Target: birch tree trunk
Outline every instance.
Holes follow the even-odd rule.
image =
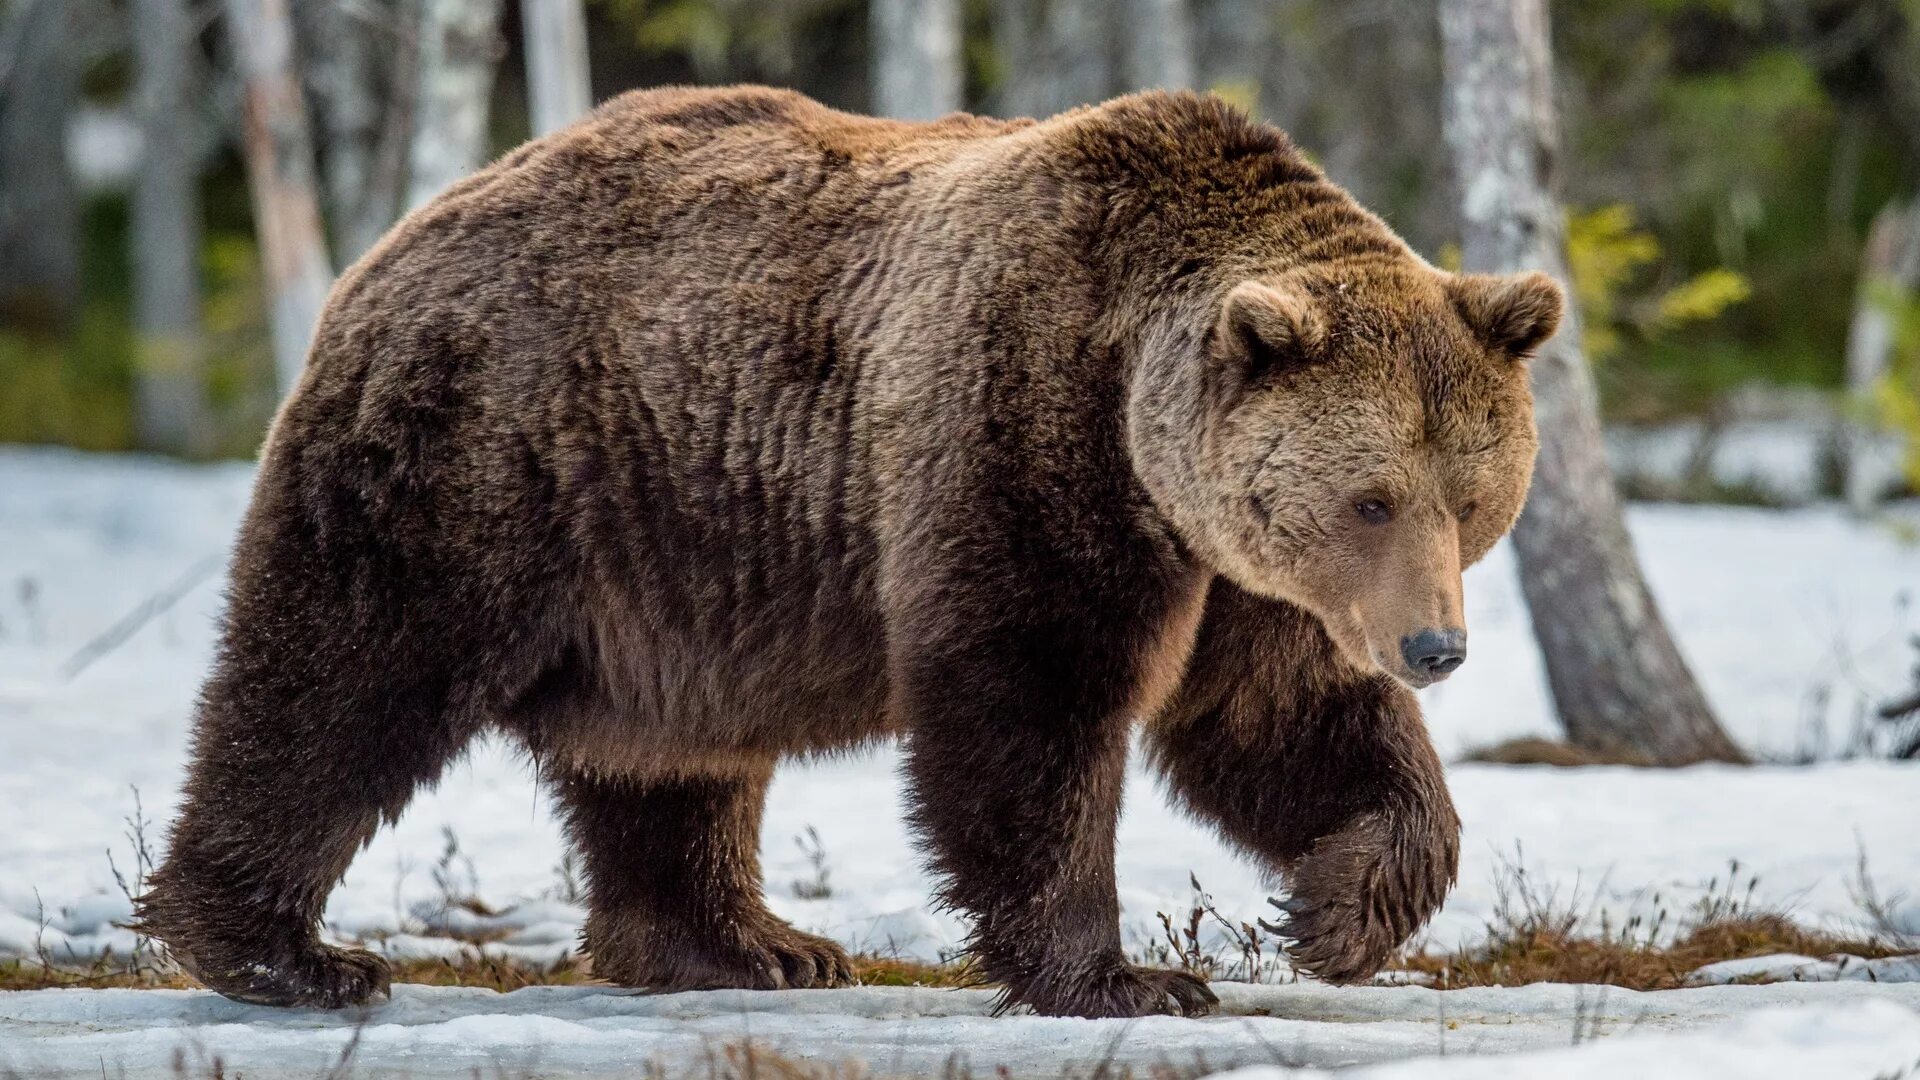
[[[871,0],[872,108],[875,114],[910,120],[932,120],[962,108],[963,82],[961,10],[958,0]]]
[[[1192,14],[1196,85],[1218,91],[1246,106],[1255,116],[1272,119],[1271,105],[1284,89],[1278,83],[1290,70],[1277,63],[1276,26],[1297,0],[1283,0],[1278,5],[1268,0],[1195,0]]]
[[[528,87],[533,133],[541,136],[566,126],[588,113],[593,106],[585,17],[580,0],[521,0]]]
[[[142,448],[176,453],[205,453],[213,449],[205,386],[199,257],[202,241],[197,138],[185,119],[195,108],[190,81],[197,34],[186,0],[134,0],[131,7],[137,63],[136,106],[145,152],[130,199],[134,272],[134,326],[138,342],[134,382],[136,434]]]
[[[18,0],[0,17],[0,317],[20,326],[58,332],[72,323],[80,305],[80,198],[67,156],[67,128],[79,98],[78,6],[67,0]]]
[[[1742,761],[1745,757],[1723,732],[1670,635],[1643,580],[1604,454],[1595,389],[1581,349],[1578,312],[1570,306],[1559,333],[1530,364],[1542,447],[1528,504],[1514,532],[1521,579],[1561,722],[1573,743],[1588,749],[1671,765],[1707,760]],[[1471,271],[1504,272],[1537,269],[1567,281],[1564,223],[1555,174],[1560,153],[1545,0],[1442,0],[1439,7],[1446,78],[1445,130],[1459,177],[1464,266]]]
[[[409,162],[408,209],[418,208],[456,181],[477,169],[487,158],[489,105],[496,64],[500,54],[500,0],[422,0],[419,45],[418,87]]]
[[[1131,89],[1192,89],[1195,85],[1194,26],[1188,0],[1125,0],[1121,30],[1123,39],[1122,71],[1125,84]]]
[[[297,0],[294,9],[297,48],[304,61],[304,84],[313,104],[325,205],[338,265],[349,265],[369,248],[399,215],[403,185],[405,144],[413,85],[413,0]]]
[[[1855,415],[1849,418],[1845,451],[1845,495],[1850,508],[1859,514],[1869,511],[1887,487],[1898,477],[1899,462],[1883,460],[1872,452],[1876,429],[1867,416],[1877,384],[1889,369],[1896,343],[1896,314],[1920,289],[1920,198],[1909,206],[1889,205],[1876,214],[1864,252],[1855,309],[1847,341],[1848,388]]]
[[[1103,0],[997,0],[994,23],[995,44],[1006,53],[1009,70],[998,108],[1003,115],[1043,117],[1078,106],[1103,100],[1115,92],[1114,23]]]
[[[256,226],[271,299],[273,341],[278,385],[283,395],[296,386],[332,276],[316,189],[313,147],[293,52],[293,34],[286,0],[226,0],[229,34],[243,77],[245,92],[245,155]]]

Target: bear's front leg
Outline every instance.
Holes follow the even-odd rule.
[[[1215,583],[1181,693],[1147,728],[1149,753],[1179,799],[1233,843],[1282,873],[1289,894],[1283,903],[1292,961],[1298,969],[1328,982],[1349,983],[1367,980],[1439,908],[1457,875],[1460,825],[1445,785],[1444,769],[1428,738],[1413,694],[1385,676],[1355,672],[1338,658],[1317,621],[1294,606],[1254,597],[1225,582]]]
[[[1128,697],[1140,674],[1135,636],[1154,632],[1150,606],[1139,622],[1110,639],[1075,621],[1070,610],[1059,621],[1008,606],[947,601],[921,608],[932,616],[894,637],[896,704],[909,725],[906,754],[912,820],[942,882],[941,900],[975,917],[971,951],[987,976],[1006,987],[1002,1006],[1025,1005],[1046,1016],[1125,1017],[1174,1011],[1198,1016],[1218,1001],[1202,981],[1186,973],[1133,966],[1121,951],[1113,849],[1129,739]]]

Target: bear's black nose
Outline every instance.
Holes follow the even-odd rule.
[[[1463,664],[1466,656],[1466,632],[1458,629],[1448,630],[1427,629],[1403,639],[1402,646],[1403,656],[1409,668],[1416,673],[1438,678],[1451,673]]]

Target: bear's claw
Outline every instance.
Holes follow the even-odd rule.
[[[245,1003],[270,1006],[337,1009],[369,1005],[375,997],[391,997],[390,969],[386,959],[365,950],[336,948],[317,944],[290,959],[270,964],[260,963],[213,978],[202,972],[199,979],[224,996]]]
[[[1457,833],[1436,820],[1407,820],[1369,814],[1320,839],[1309,854],[1287,872],[1293,891],[1283,900],[1269,901],[1281,914],[1277,921],[1260,920],[1262,928],[1287,942],[1290,961],[1297,970],[1329,983],[1346,984],[1368,980],[1440,906],[1455,875],[1457,864]]]
[[[1008,987],[996,1008],[996,1014],[1018,1005],[1027,1005],[1040,1015],[1097,1018],[1123,1018],[1174,1013],[1187,1017],[1205,1016],[1218,1004],[1218,998],[1202,979],[1187,972],[1122,964],[1095,976],[1058,980],[1046,980],[1024,987]]]
[[[683,941],[656,951],[640,949],[637,955],[627,956],[618,948],[597,947],[590,932],[588,948],[597,975],[610,981],[659,993],[721,989],[780,990],[842,987],[859,985],[846,950],[831,940],[799,931],[771,918],[738,940],[723,943]]]

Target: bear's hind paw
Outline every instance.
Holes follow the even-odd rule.
[[[1217,997],[1204,980],[1187,972],[1122,964],[1092,977],[1067,980],[1049,980],[1027,987],[1008,987],[996,1010],[996,1014],[1023,1003],[1040,1015],[1094,1018],[1129,1018],[1150,1015],[1176,1014],[1187,1017],[1204,1016],[1219,1004]]]

